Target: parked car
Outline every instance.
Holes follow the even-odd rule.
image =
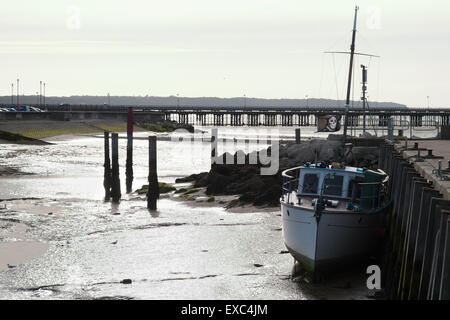
[[[43,112],[43,110],[39,108],[31,106],[29,109],[29,111],[36,112]]]
[[[26,105],[21,105],[19,106],[12,106],[11,108],[15,110],[13,111],[19,111],[24,112],[29,111],[29,109],[30,107]]]

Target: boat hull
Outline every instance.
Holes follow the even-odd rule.
[[[357,262],[371,254],[376,249],[380,239],[378,231],[382,221],[382,213],[372,214],[336,212],[323,212],[318,220],[313,211],[289,204],[282,201],[281,206],[283,225],[283,235],[286,247],[294,258],[309,272],[331,273],[343,267]]]

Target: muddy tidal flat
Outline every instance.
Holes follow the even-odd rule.
[[[158,202],[158,210],[150,213],[146,208],[146,201],[135,193],[124,195],[126,140],[119,141],[120,173],[122,188],[122,200],[119,205],[104,201],[103,176],[103,140],[92,135],[74,135],[47,139],[50,145],[30,145],[2,144],[0,150],[1,166],[14,171],[0,175],[0,299],[297,299],[369,299],[371,294],[365,287],[365,270],[337,278],[325,284],[314,285],[292,274],[293,259],[287,252],[282,240],[281,219],[278,208],[250,208],[227,210],[219,198],[207,203],[202,198],[192,201],[175,199],[173,194],[164,195]],[[176,178],[210,170],[210,146],[208,142],[191,144],[167,140],[158,142],[158,181],[174,184]],[[148,149],[146,140],[134,140],[134,191],[146,183]],[[146,133],[134,133],[138,137],[146,137]]]

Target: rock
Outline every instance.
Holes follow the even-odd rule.
[[[343,135],[341,134],[329,134],[327,138],[328,141],[342,141],[343,139]]]
[[[162,194],[170,192],[175,190],[177,189],[169,184],[163,182],[159,182],[158,185],[159,189],[159,193]],[[139,195],[146,194],[147,194],[148,190],[148,184],[144,185],[139,189],[134,192],[138,193]]]
[[[342,143],[342,136],[331,137],[327,140],[321,139],[314,139],[297,144],[290,142],[281,144],[279,151],[279,170],[277,174],[268,176],[260,175],[261,164],[248,164],[250,154],[245,155],[246,164],[213,164],[210,171],[191,176],[194,180],[194,188],[206,187],[206,195],[240,195],[239,199],[229,202],[226,207],[240,206],[245,204],[278,206],[281,193],[281,185],[282,181],[281,172],[286,169],[302,165],[307,162],[321,161],[327,164],[336,163],[344,163],[350,166],[357,166],[372,167],[378,163],[378,147],[353,147],[352,151],[346,155]],[[235,159],[241,151],[229,156]],[[221,157],[226,159],[226,154],[222,154]],[[252,156],[259,155],[253,151]]]
[[[377,137],[373,135],[366,131],[367,132],[365,132],[361,134],[360,133],[360,137],[365,138],[375,138]]]
[[[192,125],[186,124],[181,124],[174,121],[164,120],[166,121],[159,121],[155,123],[147,121],[135,121],[135,125],[139,126],[147,130],[155,132],[172,132],[178,129],[182,129],[186,130],[191,133],[194,133],[194,128]]]
[[[209,174],[207,182],[208,183],[206,191],[206,194],[210,195],[215,194],[219,194],[223,193],[225,189],[228,185],[232,183],[232,181],[229,176],[214,171]]]
[[[279,204],[279,199],[281,195],[281,185],[275,184],[272,185],[270,185],[263,191],[256,196],[253,202],[254,205],[261,205],[266,204],[276,206]]]
[[[132,280],[130,279],[122,279],[124,280],[120,281],[120,283],[125,284],[131,284],[132,282]]]

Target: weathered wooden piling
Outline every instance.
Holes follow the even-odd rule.
[[[445,237],[444,253],[443,262],[443,268],[442,273],[441,286],[439,294],[439,300],[450,300],[450,285],[448,285],[450,282],[450,219],[448,219],[446,228]]]
[[[406,219],[405,233],[404,237],[405,239],[403,243],[400,278],[398,288],[398,294],[401,299],[406,299],[409,294],[410,279],[412,270],[411,261],[413,253],[415,241],[415,236],[417,231],[418,221],[418,215],[414,214],[414,210],[420,206],[421,196],[423,192],[423,188],[430,185],[426,180],[420,177],[414,177],[412,184],[410,201]]]
[[[442,272],[445,241],[445,235],[447,224],[448,219],[450,212],[450,202],[443,200],[433,209],[435,214],[437,231],[434,238],[434,245],[432,253],[432,259],[430,279],[428,286],[428,292],[427,299],[432,300],[436,300],[439,298],[439,294],[441,287]],[[450,285],[448,282],[444,285]]]
[[[211,166],[213,166],[217,163],[218,164],[220,164],[217,153],[218,139],[218,129],[216,128],[212,128],[211,131]]]
[[[300,144],[301,140],[301,133],[300,128],[296,128],[295,131],[295,136],[296,144]]]
[[[119,168],[118,145],[118,134],[116,133],[112,133],[112,159],[111,182],[111,197],[113,202],[117,203],[119,202],[121,197],[121,193],[119,173]]]
[[[133,111],[131,107],[128,108],[127,127],[127,147],[126,170],[126,192],[128,193],[132,192],[133,172]]]
[[[415,240],[414,252],[412,260],[412,265],[411,274],[409,287],[408,300],[415,300],[419,299],[419,286],[424,258],[426,236],[427,234],[428,221],[428,217],[431,200],[433,197],[437,197],[439,194],[437,191],[431,188],[431,182],[429,187],[423,188],[423,191],[421,199],[421,204],[419,208],[418,219],[418,226],[416,235]]]
[[[148,136],[149,146],[149,172],[148,179],[149,185],[147,195],[147,208],[150,210],[157,210],[157,200],[159,197],[159,189],[157,171],[157,151],[156,136]]]
[[[109,137],[109,132],[105,131],[107,132],[104,132],[104,177],[103,184],[105,191],[105,201],[109,201],[111,196],[111,165],[110,158]]]
[[[392,141],[393,139],[394,126],[394,122],[393,118],[389,118],[388,121],[388,139]]]

